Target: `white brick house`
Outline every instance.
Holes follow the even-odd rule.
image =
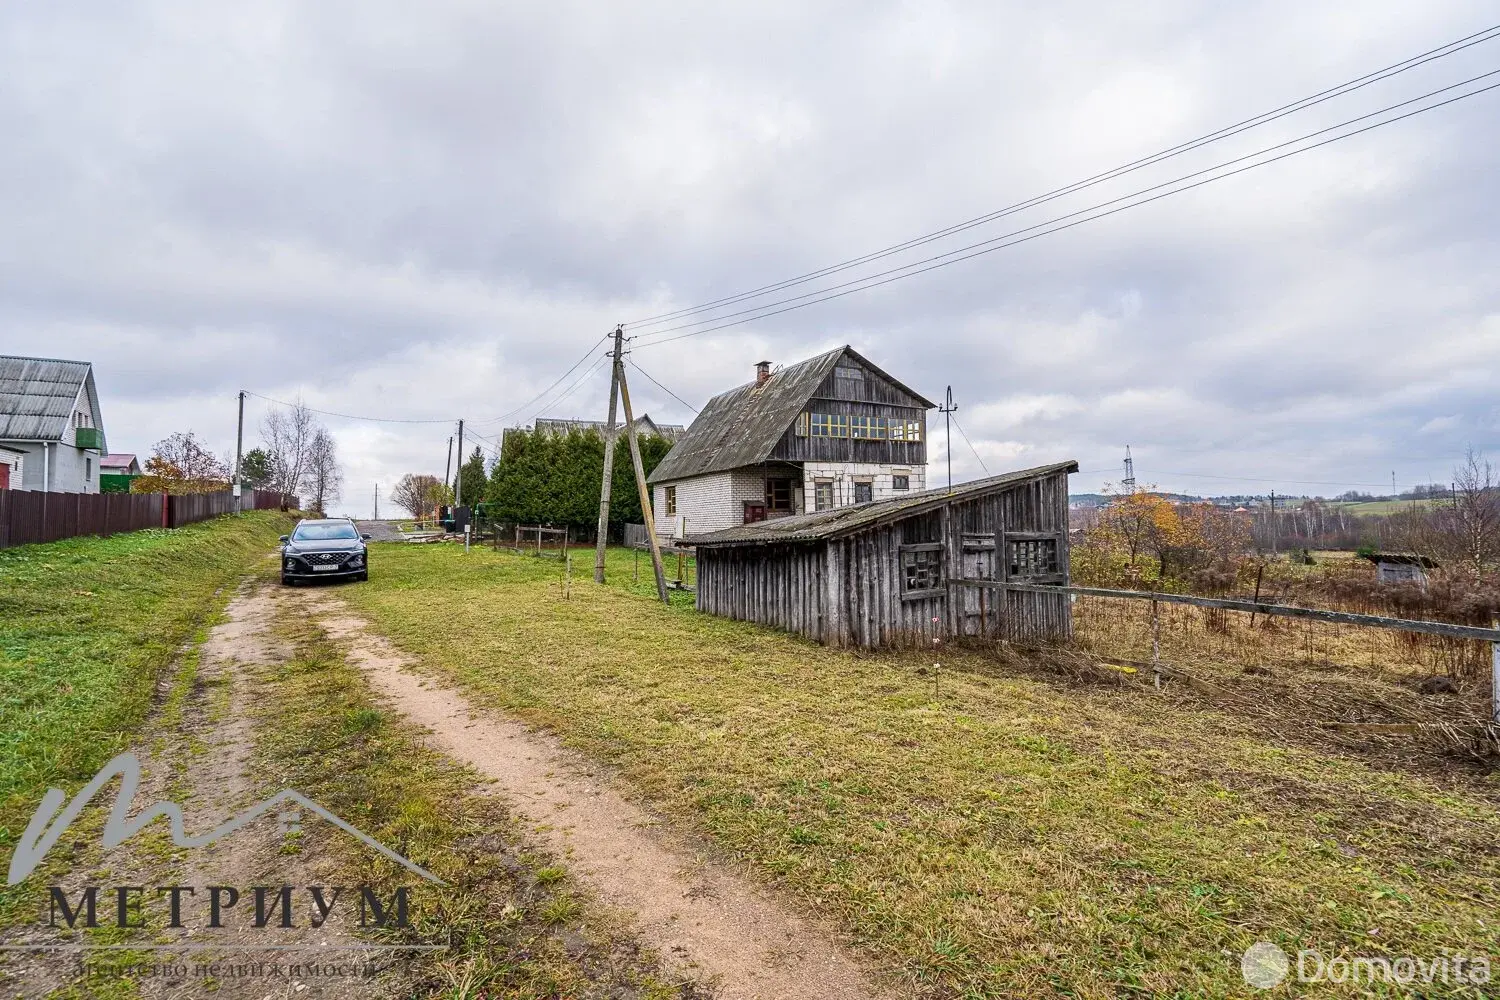
[[[747,523],[886,498],[926,488],[926,411],[936,405],[899,383],[847,346],[771,373],[768,361],[757,365],[756,380],[712,398],[649,478],[658,535],[681,538]]]

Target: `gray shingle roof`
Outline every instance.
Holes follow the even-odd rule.
[[[786,367],[771,375],[764,383],[752,382],[713,397],[648,478],[650,483],[666,482],[761,463],[767,459],[789,427],[845,352],[896,385],[900,384],[847,345]],[[936,405],[913,393],[927,408]]]
[[[707,546],[815,541],[851,533],[878,522],[895,520],[934,509],[951,500],[966,499],[1011,487],[1019,482],[1063,472],[1078,472],[1077,461],[1068,461],[1016,471],[957,485],[950,491],[946,488],[932,489],[901,496],[787,517],[777,518],[690,537],[686,541],[688,545]]]
[[[70,420],[80,389],[86,387],[97,427],[102,428],[98,403],[91,377],[91,366],[88,362],[20,357],[0,355],[0,439],[19,440],[63,440],[70,426]]]

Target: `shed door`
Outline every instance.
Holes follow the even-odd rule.
[[[968,636],[994,636],[999,631],[996,610],[998,591],[986,588],[961,586],[962,613],[961,628],[962,634]],[[991,581],[996,579],[997,540],[994,534],[965,534],[963,538],[960,568],[960,578]]]

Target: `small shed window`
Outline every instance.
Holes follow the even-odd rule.
[[[675,485],[669,485],[664,488],[664,498],[665,512],[667,516],[674,516],[677,512],[677,502],[676,489]]]
[[[903,597],[918,597],[941,592],[944,586],[943,563],[944,550],[941,543],[923,543],[901,546],[902,584]]]
[[[897,474],[892,476],[892,489],[896,491],[904,491],[909,490],[910,486],[909,474]]]
[[[1058,540],[1054,538],[1008,540],[1008,577],[1014,580],[1052,576],[1059,573]]]
[[[873,483],[867,480],[865,481],[856,481],[853,485],[853,494],[855,503],[863,503],[870,502],[873,498]]]
[[[834,506],[834,492],[832,480],[819,480],[814,483],[814,500],[815,510],[820,511],[830,509]]]

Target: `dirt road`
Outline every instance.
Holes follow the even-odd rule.
[[[797,997],[848,1000],[886,996],[852,957],[821,928],[793,914],[736,874],[716,865],[645,810],[631,802],[585,760],[561,747],[556,739],[476,708],[459,693],[411,671],[411,663],[329,592],[300,592],[308,611],[324,630],[348,649],[351,661],[365,672],[375,690],[416,723],[431,730],[434,746],[496,781],[493,790],[507,798],[513,809],[533,822],[536,835],[607,902],[628,914],[644,941],[688,975],[712,986],[714,996],[734,1000],[780,1000]]]

